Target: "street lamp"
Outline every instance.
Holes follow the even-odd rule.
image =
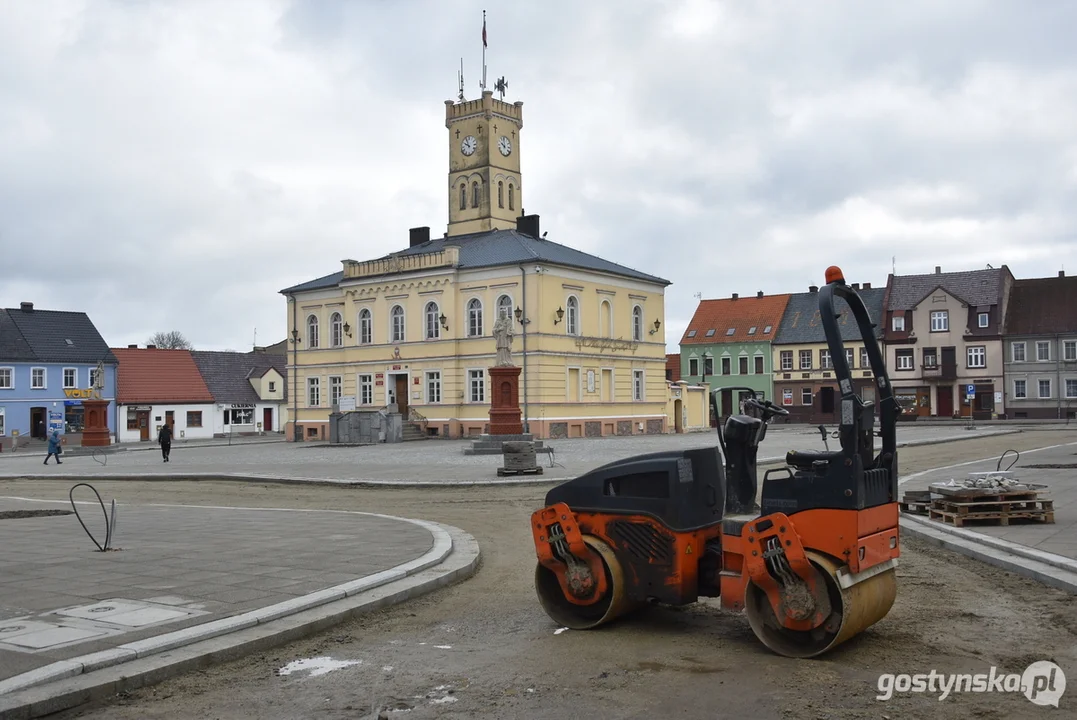
[[[659,329],[661,325],[661,321],[658,319],[656,319],[653,324],[653,328],[650,332],[651,335],[655,334]]]
[[[523,312],[521,308],[517,306],[514,312],[515,317],[518,322],[523,325],[529,324],[531,320],[523,318]]]
[[[443,329],[447,330],[448,328],[447,321],[447,317],[442,313],[439,318],[440,323]]]
[[[560,306],[556,312],[556,316],[555,325],[559,323],[563,319],[564,313],[563,307],[562,309]]]
[[[297,442],[302,439],[301,432],[298,420],[298,394],[297,390],[298,376],[298,366],[297,353],[298,345],[301,341],[297,327],[291,331],[291,341],[293,345],[293,416],[293,430],[294,440]]]

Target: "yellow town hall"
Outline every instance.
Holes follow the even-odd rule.
[[[665,378],[664,293],[669,281],[619,265],[547,239],[536,215],[523,215],[524,185],[521,170],[522,102],[506,103],[484,90],[481,99],[445,102],[449,144],[447,233],[432,239],[429,227],[411,228],[409,247],[380,258],[342,261],[342,267],[332,274],[282,290],[288,303],[290,418],[298,418],[300,437],[325,439],[332,408],[396,412],[428,434],[455,438],[481,435],[489,429],[490,390],[488,369],[496,363],[494,323],[502,313],[513,318],[512,363],[522,368],[519,395],[525,430],[540,438],[664,433],[673,422],[666,414],[670,391]],[[285,432],[291,440],[296,434],[291,421]]]

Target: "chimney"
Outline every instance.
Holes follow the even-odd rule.
[[[941,274],[941,266],[936,266],[935,269],[935,274]]]
[[[852,287],[853,290],[858,290],[861,288],[860,287],[859,283],[853,283],[851,287]]]
[[[814,293],[818,292],[818,286],[812,285],[810,286],[809,287],[809,292]]]
[[[764,296],[764,295],[763,291],[757,291],[757,298],[763,298]]]
[[[430,227],[417,227],[410,229],[410,243],[409,247],[414,247],[429,241],[430,239]]]
[[[156,345],[152,344],[147,344],[146,349],[151,349],[149,350],[156,349]]]
[[[1065,275],[1064,270],[1060,270],[1059,272],[1058,270],[1058,277],[1065,277]]]
[[[526,215],[521,214],[517,219],[517,232],[530,236],[536,239],[540,239],[540,226],[539,215],[536,214]]]
[[[863,288],[866,289],[871,289],[871,284],[869,283],[863,283]]]
[[[138,345],[136,344],[129,344],[128,347],[128,349],[137,349]]]
[[[34,306],[32,302],[22,302],[20,306],[23,312],[33,312]]]
[[[739,295],[738,293],[733,293],[732,295],[732,299],[734,300],[738,299]]]

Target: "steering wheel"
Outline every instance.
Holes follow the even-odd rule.
[[[782,415],[786,416],[790,414],[788,411],[781,407],[774,404],[770,400],[765,400],[761,402],[753,398],[750,398],[745,401],[745,404],[751,404],[754,406],[759,408],[765,412],[771,412],[776,415]]]

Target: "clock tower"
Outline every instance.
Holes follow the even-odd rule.
[[[519,152],[522,123],[522,101],[511,103],[493,99],[493,91],[483,91],[481,99],[469,101],[446,101],[446,126],[449,131],[448,212],[448,235],[452,236],[498,229],[514,229],[522,207],[522,194]]]

